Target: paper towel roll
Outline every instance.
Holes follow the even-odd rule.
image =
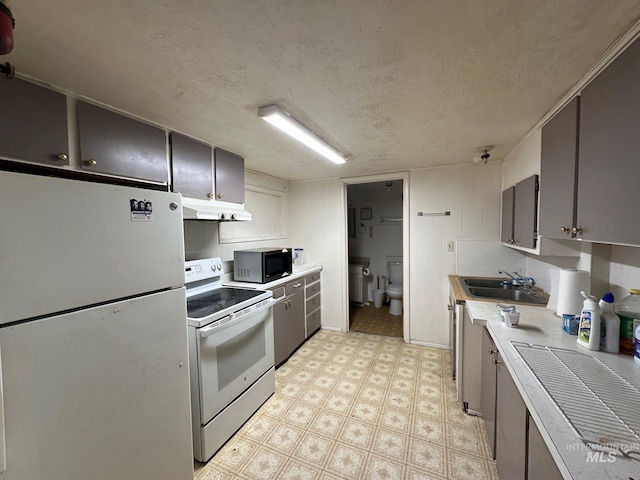
[[[557,307],[557,314],[560,316],[567,314],[580,315],[584,299],[579,292],[584,291],[588,294],[590,293],[590,274],[588,271],[576,270],[570,270],[562,269],[559,271],[558,284]]]
[[[554,268],[550,270],[550,286],[551,284],[549,300],[548,299],[547,308],[557,312],[558,298],[558,287],[559,275],[560,269]]]

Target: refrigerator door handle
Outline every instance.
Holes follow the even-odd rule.
[[[1,353],[1,344],[0,347],[0,476],[6,471],[6,450],[5,427],[4,405],[3,382],[2,357]]]

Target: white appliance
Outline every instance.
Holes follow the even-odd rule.
[[[204,462],[211,458],[275,391],[273,308],[272,292],[245,288],[222,287],[221,276],[225,273],[220,257],[185,262],[185,281],[187,288],[187,313],[189,329],[189,352],[191,379],[192,419],[194,459]]]
[[[0,480],[48,479],[99,480],[146,478],[169,480],[189,480],[193,478],[185,294],[183,271],[183,240],[180,195],[157,191],[0,171]]]

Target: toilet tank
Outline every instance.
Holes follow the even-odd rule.
[[[398,282],[402,282],[403,275],[402,262],[396,261],[388,262],[388,267],[389,281],[392,283]]]

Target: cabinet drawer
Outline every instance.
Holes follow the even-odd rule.
[[[321,309],[319,308],[312,313],[306,316],[306,334],[307,338],[321,327]]]
[[[305,293],[307,298],[309,298],[314,295],[320,292],[321,288],[321,286],[320,282],[319,282],[314,283],[314,284],[306,286]]]
[[[306,312],[311,312],[317,309],[321,306],[321,296],[319,295],[315,295],[307,300],[306,303]]]
[[[319,281],[320,277],[320,272],[317,272],[306,276],[305,279],[305,285],[307,285],[307,286],[315,282]]]
[[[285,287],[286,295],[290,295],[291,294],[302,290],[304,283],[304,282],[301,278],[300,280],[289,282]]]
[[[280,287],[277,287],[270,290],[273,292],[273,299],[281,297],[285,295],[285,287],[284,286]]]

